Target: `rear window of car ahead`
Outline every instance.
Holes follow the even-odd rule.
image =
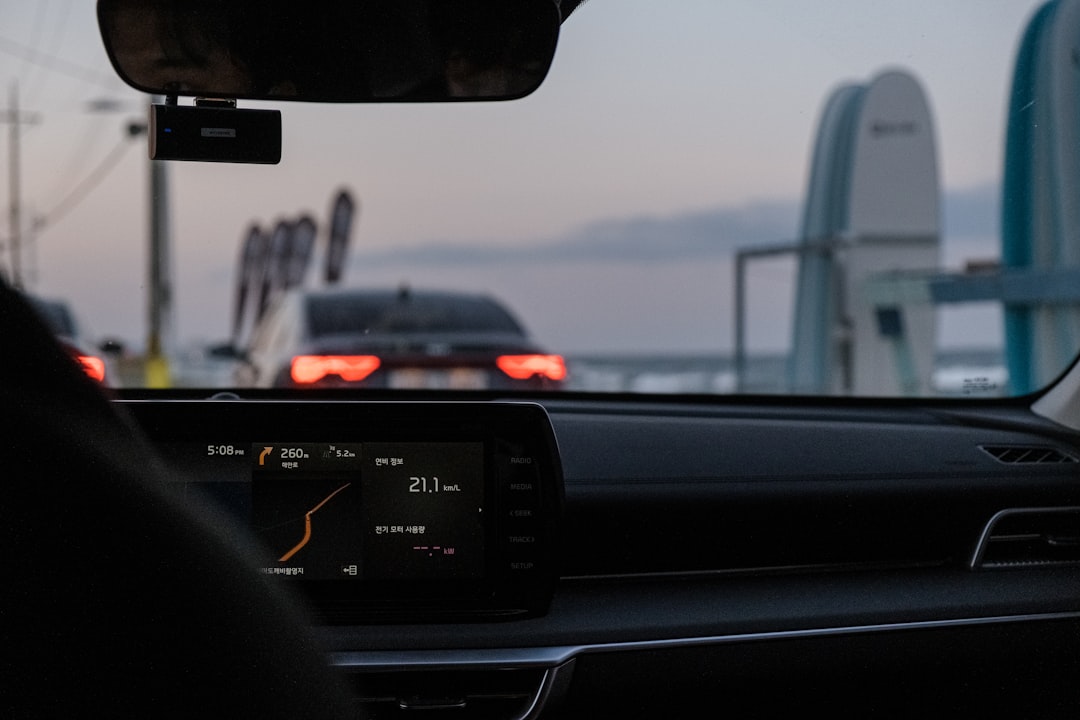
[[[492,333],[524,335],[524,331],[506,310],[487,298],[388,294],[384,295],[345,295],[309,296],[307,303],[307,318],[311,337],[340,334],[359,334],[363,333],[396,334]]]
[[[78,335],[75,321],[68,307],[61,302],[36,298],[31,298],[32,303],[41,317],[52,331],[58,335],[74,338]]]

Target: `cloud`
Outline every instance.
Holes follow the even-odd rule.
[[[562,236],[528,244],[512,243],[496,246],[455,239],[434,240],[417,247],[372,251],[364,250],[362,239],[354,248],[352,262],[366,270],[388,265],[418,267],[534,263],[574,263],[596,261],[627,263],[642,262],[656,263],[701,260],[730,259],[737,248],[794,243],[798,235],[801,201],[780,199],[751,203],[741,206],[704,209],[666,216],[643,215],[594,221]],[[985,184],[947,192],[944,199],[943,223],[945,238],[998,237],[998,193],[996,184]]]
[[[433,265],[464,265],[545,262],[582,262],[595,260],[627,262],[670,262],[704,258],[728,258],[738,247],[766,243],[789,242],[793,238],[797,224],[798,209],[796,202],[778,201],[756,203],[734,208],[716,208],[663,217],[645,215],[592,222],[561,237],[526,245],[492,246],[453,240],[433,242],[418,247],[395,250],[366,252],[361,245],[354,250],[353,262],[368,268],[384,264]]]

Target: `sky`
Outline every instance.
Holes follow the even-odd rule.
[[[841,83],[865,83],[887,68],[902,68],[918,78],[929,99],[936,132],[944,212],[943,266],[996,256],[1004,113],[1015,48],[1025,22],[1041,3],[1035,0],[764,2],[590,0],[565,23],[549,78],[533,96],[510,103],[336,106],[247,104],[283,110],[283,160],[277,167],[174,162],[167,169],[174,297],[172,342],[178,346],[227,338],[239,244],[252,223],[265,227],[307,213],[323,223],[335,192],[346,187],[359,201],[346,282],[355,285],[459,288],[489,292],[506,302],[540,342],[563,353],[709,353],[732,349],[733,249],[756,244],[790,243],[797,238],[813,140],[824,101]],[[124,86],[107,65],[89,0],[0,1],[0,104],[22,109],[19,186],[23,219],[38,222],[23,262],[30,290],[70,300],[92,335],[120,337],[136,348],[145,340],[149,167],[144,138],[127,139],[126,126],[144,120],[147,97]],[[749,301],[751,349],[783,350],[790,336],[792,261],[755,264]],[[947,311],[938,330],[944,344],[992,344],[1000,341],[1000,320],[992,307]],[[9,122],[0,141],[0,205],[11,205]],[[3,222],[0,267],[7,267],[10,228]]]

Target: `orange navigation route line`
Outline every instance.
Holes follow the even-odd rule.
[[[311,535],[311,516],[336,495],[351,485],[351,483],[346,483],[325,498],[305,514],[305,529],[303,538],[299,543],[279,559],[279,562],[286,562],[309,542]]]

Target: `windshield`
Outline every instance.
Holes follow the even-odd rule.
[[[292,322],[270,312],[276,289],[264,268],[278,236],[311,250],[311,266],[293,267],[292,288],[450,294],[441,331],[474,334],[520,323],[528,342],[513,357],[564,358],[566,377],[540,388],[547,392],[995,397],[1031,393],[1054,381],[1080,349],[1080,208],[1074,207],[1080,181],[1080,84],[1069,52],[1080,24],[1074,2],[1047,5],[1041,0],[782,1],[590,0],[565,20],[547,79],[533,95],[507,102],[360,104],[241,101],[240,107],[281,110],[283,141],[278,165],[148,161],[145,128],[150,98],[124,85],[110,69],[90,2],[18,4],[4,8],[0,39],[7,169],[0,179],[9,222],[0,232],[0,273],[30,294],[63,302],[111,364],[109,385],[118,388],[243,388],[285,377],[304,333],[259,331],[259,324]],[[445,340],[404,359],[379,356],[417,388],[453,387],[454,342]],[[314,332],[371,334],[386,313],[364,309],[347,318],[309,306]],[[516,389],[498,374],[506,349],[491,348],[489,369],[480,366],[472,343],[467,388]],[[254,337],[286,339],[255,359]],[[458,312],[460,299],[479,295],[493,303]],[[335,358],[355,352],[339,342]]]

